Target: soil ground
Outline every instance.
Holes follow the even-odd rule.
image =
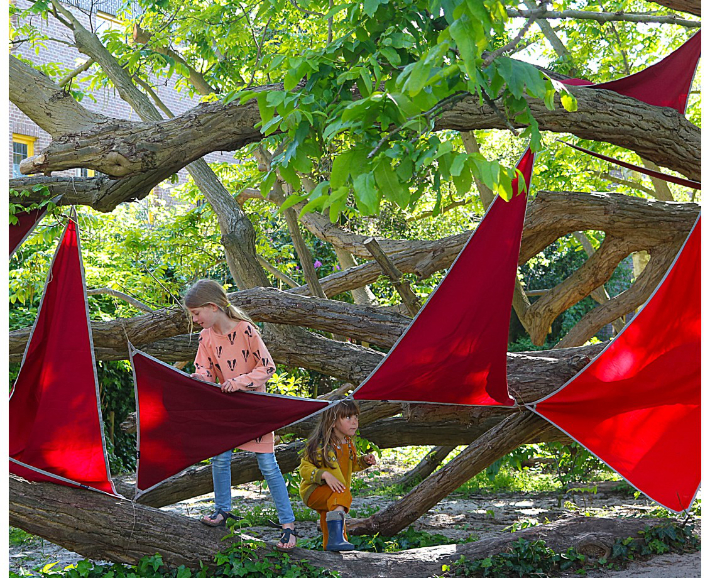
[[[597,516],[635,516],[658,510],[658,506],[650,501],[640,500],[612,488],[613,484],[603,482],[597,485],[597,494],[582,493],[560,498],[560,494],[551,492],[477,495],[467,496],[452,494],[412,525],[415,529],[445,536],[453,540],[462,540],[472,535],[479,539],[499,533],[514,524],[520,526],[554,520],[573,511]],[[701,552],[681,555],[668,554],[633,563],[622,571],[590,570],[587,575],[591,578],[615,577],[644,578],[692,578],[701,576]],[[56,569],[78,562],[82,557],[38,538],[10,547],[10,570],[22,573],[56,562]],[[269,514],[272,519],[276,519],[268,492],[256,482],[233,488],[233,503],[236,511],[256,510]],[[206,495],[163,508],[198,518],[212,509],[212,495]],[[354,516],[365,517],[378,507],[383,508],[393,502],[394,498],[371,495],[355,497],[351,511]],[[384,462],[379,467],[383,475],[377,481],[377,486],[395,481],[404,469]],[[250,526],[248,532],[262,539],[274,543],[278,540],[279,530],[265,526]],[[316,521],[303,521],[296,524],[303,538],[312,538],[321,535]],[[293,499],[294,509],[303,508],[302,504]]]

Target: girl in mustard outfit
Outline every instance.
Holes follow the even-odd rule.
[[[359,409],[355,401],[346,399],[338,402],[323,412],[316,428],[309,439],[300,466],[301,483],[300,494],[305,504],[320,513],[320,526],[323,532],[323,550],[336,551],[354,550],[354,546],[347,542],[345,528],[345,514],[349,511],[352,501],[352,496],[350,490],[352,473],[363,470],[377,462],[373,454],[358,456],[352,440],[359,426]]]

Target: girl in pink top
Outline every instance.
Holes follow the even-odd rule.
[[[266,392],[265,384],[275,371],[275,365],[256,327],[246,314],[229,303],[226,293],[220,284],[207,278],[195,283],[185,295],[184,304],[189,311],[193,322],[202,326],[193,377],[219,384],[223,392],[247,391]],[[267,483],[276,507],[283,534],[277,547],[284,550],[291,550],[296,545],[295,519],[284,480],[274,456],[274,432],[239,446],[241,450],[255,451],[260,469]],[[215,512],[201,519],[204,524],[211,526],[223,526],[231,511],[231,450],[211,459],[215,496]]]

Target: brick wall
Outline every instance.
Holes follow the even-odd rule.
[[[12,50],[12,54],[26,58],[38,65],[57,63],[68,69],[74,69],[86,60],[86,56],[81,54],[74,48],[63,43],[49,40],[37,53],[28,43],[24,43]],[[140,120],[134,111],[118,95],[114,89],[104,89],[93,93],[95,101],[87,96],[80,103],[88,109],[107,116],[130,120]],[[51,142],[50,136],[36,125],[14,105],[10,102],[9,167],[12,175],[12,133],[35,137],[34,152],[36,155]],[[67,6],[88,29],[95,29],[99,26],[107,26],[107,22],[96,15],[96,10],[112,14],[118,5],[117,0],[68,0]],[[171,111],[177,115],[191,108],[199,103],[199,97],[191,99],[178,93],[174,88],[174,82],[163,78],[156,82],[155,92]],[[51,16],[45,21],[38,16],[33,16],[32,23],[49,37],[71,43],[73,39],[70,31]],[[207,162],[234,162],[233,152],[212,152],[204,157]],[[173,186],[166,182],[154,190],[157,196],[169,202],[174,202],[168,191]],[[22,10],[29,7],[31,3],[26,0],[16,0],[15,5]],[[187,172],[184,168],[178,174],[180,183],[184,183],[188,177]],[[81,85],[88,73],[83,73],[72,81]],[[58,175],[77,175],[76,170],[52,173]],[[92,4],[94,12],[89,17],[88,10]],[[86,7],[84,12],[78,7]]]

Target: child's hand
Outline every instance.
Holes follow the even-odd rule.
[[[220,385],[221,391],[224,392],[233,392],[236,390],[236,386],[234,384],[231,379],[227,379],[224,383]]]
[[[332,474],[329,472],[324,472],[322,475],[322,479],[328,486],[333,492],[340,493],[344,492],[346,486]]]
[[[372,454],[366,454],[363,459],[369,465],[375,465],[377,462],[376,457]]]

